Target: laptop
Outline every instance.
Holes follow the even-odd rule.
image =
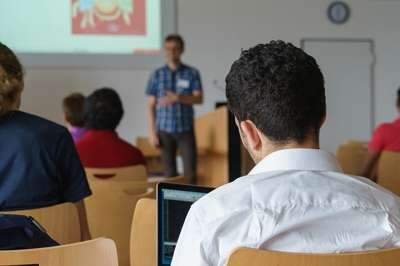
[[[199,199],[211,191],[212,191],[212,188],[165,183],[159,183],[157,189],[157,266],[169,266],[172,260],[176,244],[187,214],[192,204]]]

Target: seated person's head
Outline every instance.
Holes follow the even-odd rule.
[[[85,104],[85,124],[86,128],[90,129],[99,130],[115,130],[119,124],[122,118],[124,113],[122,103],[120,98],[116,91],[110,88],[102,88],[97,90],[87,97]]]
[[[73,93],[64,98],[63,103],[63,109],[65,117],[65,119],[71,126],[83,128],[85,124],[84,115],[84,111],[85,97],[80,93]]]
[[[15,54],[8,47],[1,43],[0,44],[0,115],[3,115],[8,112],[19,108],[21,101],[21,93],[23,89],[24,85],[23,80],[23,68]]]
[[[319,132],[325,118],[326,110],[324,79],[319,67],[314,58],[307,54],[302,50],[288,43],[281,41],[273,41],[267,44],[261,44],[243,52],[238,60],[234,62],[226,78],[226,91],[229,108],[235,116],[242,140],[255,162],[259,161],[272,152],[279,149],[300,147],[309,148],[319,148]]]

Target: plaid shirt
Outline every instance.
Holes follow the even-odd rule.
[[[158,99],[165,96],[167,91],[169,90],[181,95],[192,95],[194,91],[202,91],[202,87],[200,75],[198,70],[183,64],[175,71],[172,71],[167,65],[156,70],[152,75],[149,81],[146,91],[146,95],[150,96],[154,96]],[[193,122],[194,112],[193,107],[194,106],[180,103],[176,103],[169,106],[156,106],[156,126],[158,131],[164,131],[170,133],[181,133],[191,131],[193,128]]]

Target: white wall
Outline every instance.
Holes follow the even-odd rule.
[[[377,56],[376,77],[376,122],[393,119],[396,113],[393,103],[396,89],[400,84],[399,70],[400,54],[400,0],[348,0],[352,8],[352,16],[350,22],[343,26],[336,26],[329,23],[326,17],[326,8],[331,1],[325,0],[178,0],[178,31],[186,38],[187,46],[186,62],[199,68],[202,74],[205,91],[205,104],[197,109],[199,114],[213,109],[215,101],[225,99],[224,91],[215,87],[224,87],[224,79],[232,61],[238,57],[241,48],[247,48],[257,43],[267,42],[272,39],[283,39],[299,45],[301,38],[308,37],[331,38],[371,38],[375,40]],[[43,69],[28,68],[27,72],[26,89],[24,93],[23,109],[49,118],[61,122],[62,118],[60,103],[63,96],[73,91],[91,92],[95,87],[108,86],[116,88],[122,96],[126,111],[126,115],[119,129],[122,136],[129,140],[147,133],[145,114],[144,88],[148,78],[149,70],[109,69]],[[214,79],[219,85],[215,86]]]

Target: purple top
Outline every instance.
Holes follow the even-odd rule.
[[[87,129],[78,127],[73,127],[73,126],[69,128],[69,131],[71,134],[75,143],[76,143],[83,138],[87,131]]]

